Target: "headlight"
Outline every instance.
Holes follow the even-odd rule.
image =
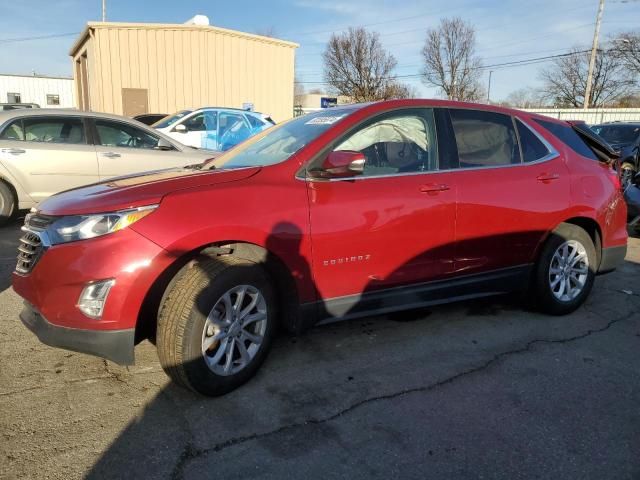
[[[158,205],[154,205],[108,213],[85,215],[66,216],[59,219],[52,223],[47,229],[47,234],[52,245],[97,237],[123,229],[143,218],[154,211]]]

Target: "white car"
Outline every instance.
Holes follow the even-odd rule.
[[[260,113],[237,109],[214,107],[206,107],[194,110],[183,110],[168,116],[152,125],[156,129],[186,145],[198,148],[221,151],[225,151],[252,136],[276,124],[269,116]]]
[[[139,122],[121,116],[62,109],[21,109],[0,112],[0,224],[5,222],[18,209],[29,209],[55,193],[113,177],[142,172],[198,164],[215,156],[212,152],[188,147]]]

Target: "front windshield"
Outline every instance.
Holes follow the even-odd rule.
[[[235,168],[239,167],[272,165],[282,162],[319,136],[330,127],[340,121],[353,112],[354,108],[333,108],[312,113],[293,119],[264,131],[212,161],[210,165],[216,168]]]
[[[159,120],[150,126],[154,128],[164,128],[168,127],[193,111],[189,110],[183,110],[170,115],[169,115]]]
[[[612,144],[622,144],[633,143],[640,135],[640,126],[636,125],[605,125],[601,126],[594,126],[592,129],[609,143]]]

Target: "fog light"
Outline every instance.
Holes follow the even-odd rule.
[[[110,279],[91,283],[85,286],[79,298],[77,306],[84,314],[91,318],[99,319],[102,315],[108,294],[111,288],[115,283],[115,279]]]

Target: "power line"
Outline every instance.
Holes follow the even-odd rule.
[[[21,42],[26,41],[37,40],[41,40],[54,38],[58,38],[70,36],[75,36],[80,34],[82,32],[72,32],[68,33],[52,34],[40,36],[23,37],[3,39],[0,39],[0,44]]]
[[[567,53],[520,60],[485,65],[471,69],[472,70],[500,69],[542,63],[551,60],[564,57],[586,53],[591,50],[581,50]],[[407,78],[414,78],[423,76],[423,73],[412,73],[414,74],[395,75],[387,77],[383,77],[384,79],[393,80]],[[297,84],[327,84],[327,82],[319,81],[298,81]]]

